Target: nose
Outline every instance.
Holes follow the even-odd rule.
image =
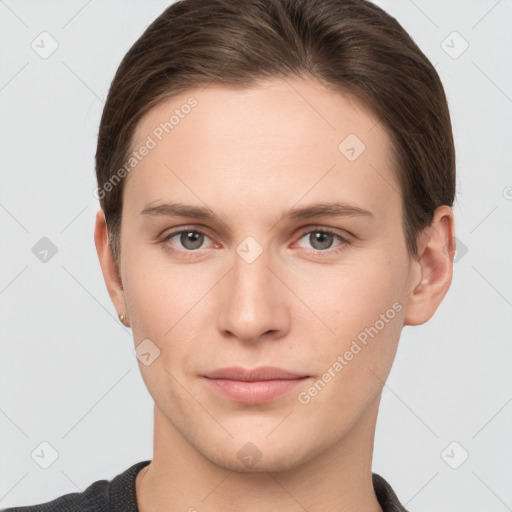
[[[244,343],[254,343],[263,338],[268,339],[276,339],[285,335],[290,327],[290,310],[287,302],[292,294],[279,277],[268,253],[264,251],[253,261],[247,260],[237,253],[234,258],[233,267],[222,282],[220,302],[221,306],[218,315],[218,327],[223,336],[230,336]]]

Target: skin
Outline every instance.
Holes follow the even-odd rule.
[[[311,79],[268,80],[248,89],[238,90],[212,85],[167,99],[148,112],[138,124],[133,148],[140,147],[154,128],[194,95],[199,104],[128,174],[124,192],[121,237],[121,263],[118,276],[109,247],[103,210],[97,212],[94,237],[106,285],[117,312],[126,314],[137,345],[148,337],[161,353],[150,365],[138,364],[154,404],[154,455],[151,464],[137,475],[136,486],[139,511],[202,511],[382,511],[373,490],[371,468],[375,428],[382,390],[392,365],[403,325],[418,325],[430,320],[448,290],[452,279],[454,220],[450,206],[437,208],[432,225],[421,234],[417,259],[408,257],[402,225],[402,208],[398,183],[390,156],[390,141],[383,127],[369,111],[342,93],[329,91]],[[237,403],[211,390],[202,375],[215,369],[235,365],[250,368],[269,365],[310,376],[292,390],[264,404]],[[311,387],[351,345],[359,333],[379,319],[396,302],[402,307],[308,404],[300,404],[297,394]],[[282,215],[290,209],[339,200],[374,214],[287,220]],[[216,220],[142,215],[143,208],[168,201],[209,207]],[[337,149],[341,141],[352,132],[367,146],[357,159],[351,162]],[[236,250],[247,236],[254,237],[263,252],[250,264]],[[262,456],[250,467],[236,455],[250,441]],[[162,242],[164,237],[179,228],[204,232],[195,245],[178,235]],[[327,236],[323,246],[314,237],[328,227],[349,241]]]

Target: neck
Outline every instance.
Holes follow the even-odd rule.
[[[241,510],[252,512],[277,509],[281,512],[304,510],[311,512],[337,512],[359,510],[367,512],[382,512],[373,488],[371,468],[375,427],[380,397],[367,410],[359,422],[334,445],[309,459],[285,471],[245,472],[232,471],[212,462],[187,442],[156,406],[154,410],[154,456],[152,462],[136,475],[136,493],[139,512],[172,512],[179,511],[200,512],[206,509],[211,512],[233,512]]]

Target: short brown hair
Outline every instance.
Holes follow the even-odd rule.
[[[168,7],[148,27],[123,58],[110,87],[100,122],[96,155],[96,170],[100,204],[105,213],[111,249],[117,266],[120,262],[120,232],[124,178],[112,187],[112,180],[128,159],[137,123],[146,112],[162,100],[196,87],[213,83],[233,87],[247,88],[264,79],[298,77],[310,77],[330,88],[355,97],[382,123],[391,140],[393,157],[403,200],[403,227],[410,257],[417,257],[417,235],[431,223],[435,209],[442,204],[452,206],[455,194],[455,152],[449,111],[444,89],[435,68],[399,23],[379,7],[367,0],[179,0]]]

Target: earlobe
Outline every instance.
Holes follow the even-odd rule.
[[[443,205],[436,210],[431,225],[424,230],[419,247],[419,258],[414,264],[417,268],[417,272],[411,273],[415,276],[415,282],[411,284],[411,290],[406,301],[404,325],[419,325],[428,321],[433,315],[445,296],[450,286],[453,272],[453,259],[455,251],[454,224],[453,210],[448,205]]]
[[[118,270],[115,264],[108,238],[108,232],[104,212],[100,206],[96,214],[94,234],[95,245],[106,286],[111,299],[118,314],[126,314],[126,308],[122,283]]]

